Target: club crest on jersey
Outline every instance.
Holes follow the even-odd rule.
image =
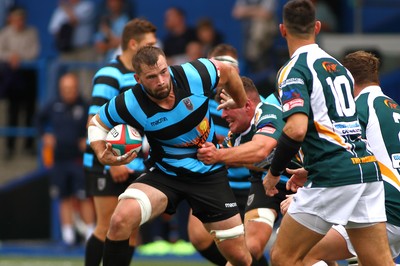
[[[191,111],[193,110],[193,105],[190,99],[191,98],[185,98],[184,97],[183,102],[188,110]]]
[[[385,105],[392,109],[398,109],[398,104],[392,100],[390,99],[385,99],[384,102]]]
[[[324,61],[323,63],[322,61],[322,66],[325,70],[326,71],[330,73],[335,72],[337,72],[337,64],[332,62]]]

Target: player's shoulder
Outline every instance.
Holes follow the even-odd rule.
[[[211,67],[215,68],[215,65],[216,63],[209,59],[205,58],[199,58],[182,64],[177,66],[171,66],[170,68],[174,69],[181,68],[184,70],[190,71],[193,68],[199,71],[200,70],[205,67],[205,68],[209,69]]]
[[[128,70],[121,62],[115,59],[114,59],[99,69],[98,70],[95,75],[95,77],[98,76],[113,76],[118,77],[125,74],[129,73],[133,73],[133,71]]]

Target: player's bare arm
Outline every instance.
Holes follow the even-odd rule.
[[[90,142],[90,146],[91,146],[100,162],[105,165],[110,165],[110,166],[127,164],[137,157],[137,153],[132,150],[120,156],[116,155],[113,151],[111,144],[105,141],[107,134],[110,129],[101,121],[98,115],[95,115],[89,123],[88,130],[88,137]]]
[[[273,196],[278,193],[278,191],[275,186],[279,181],[281,172],[284,170],[286,165],[291,159],[298,151],[307,131],[308,125],[308,117],[303,113],[295,113],[288,118],[282,134],[279,140],[275,156],[270,169],[267,174],[263,181],[264,187],[268,196]]]
[[[227,148],[222,149],[218,149],[211,143],[207,143],[202,146],[198,151],[198,158],[202,161],[207,164],[224,163],[229,166],[246,166],[252,164],[257,163],[265,159],[271,152],[275,146],[276,146],[277,142],[274,138],[259,134],[253,136],[251,141],[245,143],[238,146]],[[257,168],[252,168],[252,170],[257,170]],[[261,170],[264,171],[265,169]]]
[[[247,100],[247,96],[244,90],[242,81],[236,69],[232,66],[221,62],[216,60],[211,60],[216,66],[219,69],[220,75],[218,86],[223,86],[223,87],[234,101],[236,104],[236,108],[242,107],[246,104]],[[219,106],[218,109],[224,108]]]

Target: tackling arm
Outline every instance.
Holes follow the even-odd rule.
[[[230,166],[248,166],[255,170],[255,168],[251,167],[250,164],[258,163],[264,160],[271,152],[274,148],[278,142],[274,138],[260,134],[255,134],[251,141],[241,144],[238,146],[228,148],[220,149],[216,149],[214,145],[205,145],[198,150],[198,158],[205,163],[210,164],[220,162]]]
[[[243,83],[236,69],[232,66],[228,64],[225,64],[221,62],[216,60],[212,60],[212,61],[220,72],[220,77],[218,85],[219,87],[223,87],[234,101],[236,105],[235,107],[238,108],[242,107],[246,104],[247,100],[247,96],[243,86]],[[219,106],[218,109],[222,109]]]

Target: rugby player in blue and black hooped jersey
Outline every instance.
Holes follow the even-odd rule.
[[[243,227],[238,210],[236,201],[228,182],[226,170],[224,164],[215,164],[207,165],[197,159],[197,150],[206,142],[217,144],[214,125],[209,112],[209,98],[213,89],[219,85],[224,85],[233,100],[221,104],[219,108],[233,108],[242,107],[247,100],[240,77],[234,68],[220,62],[202,58],[179,66],[168,66],[163,51],[155,47],[142,47],[132,59],[136,72],[135,77],[138,83],[133,89],[117,96],[100,109],[99,113],[90,120],[88,134],[91,145],[100,161],[105,164],[112,165],[126,164],[137,157],[133,151],[120,156],[113,155],[111,145],[105,142],[106,133],[114,126],[123,123],[128,124],[144,132],[148,138],[150,149],[149,171],[136,180],[119,198],[120,200],[112,216],[104,250],[104,265],[128,265],[124,255],[127,251],[130,232],[149,220],[163,213],[174,213],[177,206],[182,200],[187,200],[195,216],[201,220],[206,228],[214,237],[221,252],[232,265],[252,265],[252,258],[245,244]]]
[[[144,171],[143,157],[141,153],[138,158],[128,165],[116,166],[105,166],[99,162],[91,149],[89,145],[84,156],[84,164],[86,172],[87,186],[88,194],[93,196],[95,204],[97,219],[96,227],[92,236],[88,241],[86,246],[85,263],[86,266],[99,266],[102,258],[104,243],[109,225],[110,218],[117,204],[119,195],[128,187],[130,183]],[[91,119],[99,110],[102,105],[106,103],[113,97],[131,88],[137,83],[134,77],[134,69],[132,65],[132,57],[141,46],[151,46],[156,44],[156,28],[153,24],[146,20],[140,19],[133,19],[125,25],[122,35],[122,54],[118,56],[107,65],[98,70],[93,79],[92,101],[89,111],[89,119]],[[130,241],[130,248],[126,255],[130,259],[134,251],[137,231],[133,231]]]

